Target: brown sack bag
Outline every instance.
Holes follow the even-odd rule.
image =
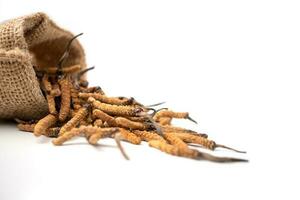
[[[44,68],[57,66],[58,61],[65,49],[67,44],[73,35],[69,32],[60,28],[43,13],[38,13],[30,15],[6,21],[0,24],[0,118],[5,119],[19,118],[27,120],[32,119],[39,119],[48,113],[48,106],[39,86],[33,66],[37,66],[40,68]],[[81,64],[82,67],[86,67],[84,51],[78,41],[74,41],[72,44],[69,57],[64,64],[64,68],[75,64]]]

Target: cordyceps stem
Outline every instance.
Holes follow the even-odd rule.
[[[59,60],[58,62],[58,66],[59,70],[61,70],[63,65],[64,61],[68,58],[71,45],[74,40],[78,37],[82,35],[83,35],[83,33],[79,33],[81,34],[76,35],[72,38],[70,40],[67,45],[63,54]]]
[[[161,102],[157,103],[145,106],[146,107],[154,107],[159,106],[166,103],[167,102]]]
[[[145,112],[142,112],[138,114],[139,116],[144,117],[145,117],[149,120],[156,130],[158,134],[162,136],[163,134],[163,132],[159,124],[156,123],[154,119],[153,121],[152,115],[149,115],[149,114]]]
[[[195,123],[196,124],[198,124],[198,122],[189,116],[188,116],[185,118]]]
[[[158,134],[162,136],[163,134],[163,132],[160,126],[153,120],[151,116],[147,115],[147,117],[151,123],[152,123],[156,130]]]
[[[79,83],[78,82],[83,75],[89,71],[93,70],[94,68],[95,70],[95,66],[94,66],[87,68],[83,69],[74,76],[73,78],[75,81],[74,80],[74,85],[76,89],[80,89]]]
[[[228,149],[234,151],[238,153],[246,153],[246,151],[242,151],[238,150],[235,149],[224,145],[218,144],[216,144],[215,147],[218,147]]]
[[[126,160],[129,160],[129,158],[124,149],[122,145],[121,144],[121,136],[122,138],[121,133],[116,133],[118,134],[115,134],[114,138],[118,147],[120,150],[120,151]]]
[[[162,110],[166,110],[169,108],[161,108],[159,109],[154,109],[154,112],[150,114],[151,115],[149,116],[153,118],[155,115],[156,114],[160,111]]]
[[[79,72],[78,73],[76,79],[77,80],[79,80],[81,76],[82,76],[89,71],[93,70],[94,68],[95,70],[95,66],[93,66],[82,70]]]
[[[197,159],[203,159],[215,162],[223,163],[236,162],[250,162],[246,159],[235,158],[229,157],[220,157],[214,156],[210,154],[201,152],[200,151]]]
[[[162,136],[163,134],[163,132],[160,126],[160,125],[157,124],[149,114],[145,114],[145,115],[147,118],[149,120],[156,130],[158,134]]]

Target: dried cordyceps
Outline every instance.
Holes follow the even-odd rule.
[[[115,120],[115,121],[117,125],[117,126],[128,129],[133,130],[147,130],[151,128],[149,124],[144,124],[146,123],[132,121],[123,117],[117,117]]]
[[[115,118],[98,109],[94,109],[92,115],[93,113],[93,117],[96,119],[99,119],[103,121],[103,122],[108,124],[109,126],[113,126],[113,127],[117,126],[117,123],[115,122]]]
[[[207,138],[209,136],[206,134],[202,133],[198,133],[192,130],[182,128],[168,125],[164,126],[162,126],[162,130],[165,132],[169,132],[184,133],[188,133],[199,136]]]
[[[46,74],[44,74],[42,80],[42,85],[44,89],[47,93],[50,93],[51,89],[52,91],[52,86],[49,80],[49,76]]]
[[[166,132],[165,134],[164,132],[164,138],[171,144],[181,149],[184,149],[188,148],[188,144],[187,144],[180,139],[175,133],[170,132]]]
[[[56,145],[61,145],[68,140],[69,140],[75,136],[79,135],[80,134],[80,130],[76,128],[73,128],[71,131],[67,132],[66,132],[57,138],[53,140],[52,141],[53,144]]]
[[[159,140],[150,140],[149,142],[149,146],[160,150],[166,153],[177,156],[181,156],[179,150],[179,148],[173,145],[167,143],[167,142]]]
[[[184,149],[182,150],[178,147],[160,140],[153,140],[149,141],[149,146],[160,150],[166,153],[177,156],[186,157],[198,160],[207,160],[215,162],[246,162],[248,161],[244,159],[225,157],[219,157],[193,149]]]
[[[136,145],[141,143],[142,140],[140,140],[142,139],[130,131],[122,128],[120,128],[120,131],[122,139],[125,139],[123,140],[130,142],[128,143],[136,144]]]
[[[161,118],[169,118],[173,119],[171,118],[187,119],[194,122],[194,123],[198,123],[195,120],[190,117],[188,112],[176,112],[168,110],[163,109],[159,111],[154,115],[153,119],[155,120],[159,120]]]
[[[107,97],[107,96],[100,93],[79,93],[79,97],[84,99],[88,99],[89,97],[93,97],[95,99],[100,101],[101,102],[114,105],[128,105],[130,103],[130,99],[121,98],[113,97]]]
[[[227,146],[218,144],[214,141],[208,139],[200,135],[197,135],[189,133],[183,133],[185,132],[178,133],[177,131],[176,135],[183,140],[188,143],[193,143],[201,145],[206,148],[211,149],[209,150],[214,150],[215,148],[220,147],[228,149],[241,153],[245,153],[247,152],[237,150]]]
[[[152,140],[158,140],[165,141],[163,137],[152,131],[150,132],[151,131],[146,131],[134,130],[133,133],[139,137],[144,141],[147,141],[148,142]]]
[[[77,88],[73,86],[72,88],[71,86],[71,99],[74,110],[77,110],[81,108],[81,103],[80,105],[81,100],[79,99],[78,90]]]
[[[71,102],[71,84],[68,76],[65,77],[59,80],[59,82],[61,90],[61,105],[59,113],[59,120],[61,121],[65,121],[65,120],[69,114],[70,110]]]
[[[76,112],[75,116],[72,118],[64,125],[62,127],[59,134],[60,135],[64,134],[65,132],[71,130],[71,129],[76,127],[79,123],[82,120],[87,117],[88,113],[89,105],[84,105],[81,109]]]
[[[97,128],[96,130],[95,128],[95,133],[91,134],[89,138],[88,139],[89,143],[94,145],[97,144],[98,141],[102,138],[111,136],[116,133],[116,132],[120,130],[117,128]]]
[[[187,112],[175,112],[165,108],[157,110],[153,108],[164,103],[160,103],[146,106],[136,101],[134,98],[116,97],[110,97],[106,95],[100,87],[88,87],[88,82],[82,77],[86,72],[95,68],[82,69],[80,65],[75,65],[63,67],[65,60],[68,56],[72,41],[81,34],[73,38],[67,45],[66,50],[60,59],[57,66],[41,69],[37,67],[35,68],[39,75],[38,77],[41,87],[48,102],[49,110],[49,114],[38,121],[25,122],[20,120],[15,120],[19,123],[18,128],[23,131],[32,132],[37,136],[43,135],[56,138],[52,141],[54,145],[62,145],[66,142],[77,136],[84,136],[91,145],[95,145],[103,138],[114,138],[119,148],[126,159],[129,159],[119,141],[124,141],[138,145],[143,141],[148,142],[150,146],[172,155],[190,158],[200,160],[208,160],[216,162],[228,162],[245,161],[247,160],[223,157],[217,157],[207,153],[200,152],[199,150],[190,148],[193,144],[200,145],[206,149],[213,150],[218,147],[230,149],[237,152],[242,152],[217,143],[207,138],[207,134],[199,133],[195,131],[175,126],[171,124],[173,118],[184,119],[188,119],[196,123]]]
[[[162,117],[156,120],[159,124],[164,125],[171,125],[172,118],[170,117]]]
[[[34,129],[36,125],[34,122],[33,124],[27,123],[19,123],[17,126],[17,128],[21,131],[30,132],[34,132]],[[60,131],[60,127],[53,127],[55,128],[50,128],[46,129],[44,133],[42,134],[45,136],[50,137],[54,137],[54,138],[58,137],[59,131]]]
[[[47,94],[46,97],[48,103],[49,113],[54,115],[57,114],[55,102],[55,96],[50,94]]]
[[[98,109],[111,115],[122,116],[135,116],[143,110],[141,107],[131,106],[127,106],[113,105],[101,102],[92,97],[88,97],[88,102],[92,104],[94,108]]]
[[[50,114],[48,115],[40,120],[39,120],[37,124],[35,125],[34,130],[33,132],[35,136],[39,136],[45,133],[47,129],[55,125],[58,120],[57,116]]]
[[[34,130],[34,128],[36,124],[23,123],[19,123],[17,126],[18,129],[22,131],[29,132],[33,132]]]

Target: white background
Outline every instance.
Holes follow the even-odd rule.
[[[189,111],[199,123],[198,127],[186,121],[180,124],[206,133],[220,143],[247,150],[247,155],[241,155],[222,150],[215,151],[215,155],[238,156],[250,159],[250,163],[228,164],[219,164],[174,157],[162,153],[145,145],[139,146],[124,144],[131,161],[125,161],[112,141],[104,141],[96,148],[86,144],[85,140],[77,139],[61,147],[55,147],[45,138],[36,138],[29,134],[17,131],[14,123],[0,122],[0,200],[73,199],[229,199],[252,199],[257,198],[299,199],[299,194],[296,190],[299,186],[299,144],[300,98],[299,94],[300,34],[300,7],[297,1],[174,1],[156,0],[148,1],[32,1],[0,1],[0,21],[38,11],[44,11],[60,25],[76,33],[85,33],[80,39],[86,51],[89,66],[95,65],[97,69],[88,75],[93,85],[100,85],[109,95],[126,96],[134,96],[145,104],[167,101],[166,106],[178,111]]]

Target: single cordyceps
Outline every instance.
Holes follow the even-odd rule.
[[[129,159],[120,143],[120,140],[128,142],[137,145],[144,141],[149,143],[149,146],[172,155],[190,158],[198,160],[207,160],[217,162],[239,162],[248,160],[234,158],[222,157],[217,157],[200,151],[196,149],[191,148],[192,144],[196,144],[208,149],[213,150],[218,147],[229,149],[241,153],[245,153],[223,145],[216,144],[213,140],[208,139],[206,134],[171,125],[172,118],[187,119],[196,123],[187,112],[175,112],[165,108],[157,110],[151,108],[163,104],[161,103],[145,106],[137,101],[133,98],[117,97],[110,97],[106,95],[100,87],[88,87],[88,82],[82,78],[83,74],[95,67],[83,69],[78,65],[63,67],[65,60],[68,56],[70,47],[75,38],[81,35],[80,34],[71,39],[66,48],[66,50],[56,66],[45,69],[35,68],[40,75],[38,78],[43,92],[48,102],[49,110],[49,114],[38,121],[25,122],[17,119],[18,127],[21,131],[32,132],[37,136],[43,135],[56,138],[52,141],[54,145],[62,145],[69,140],[77,136],[85,137],[90,145],[96,145],[100,139],[107,138],[114,138],[119,148],[126,159]]]

